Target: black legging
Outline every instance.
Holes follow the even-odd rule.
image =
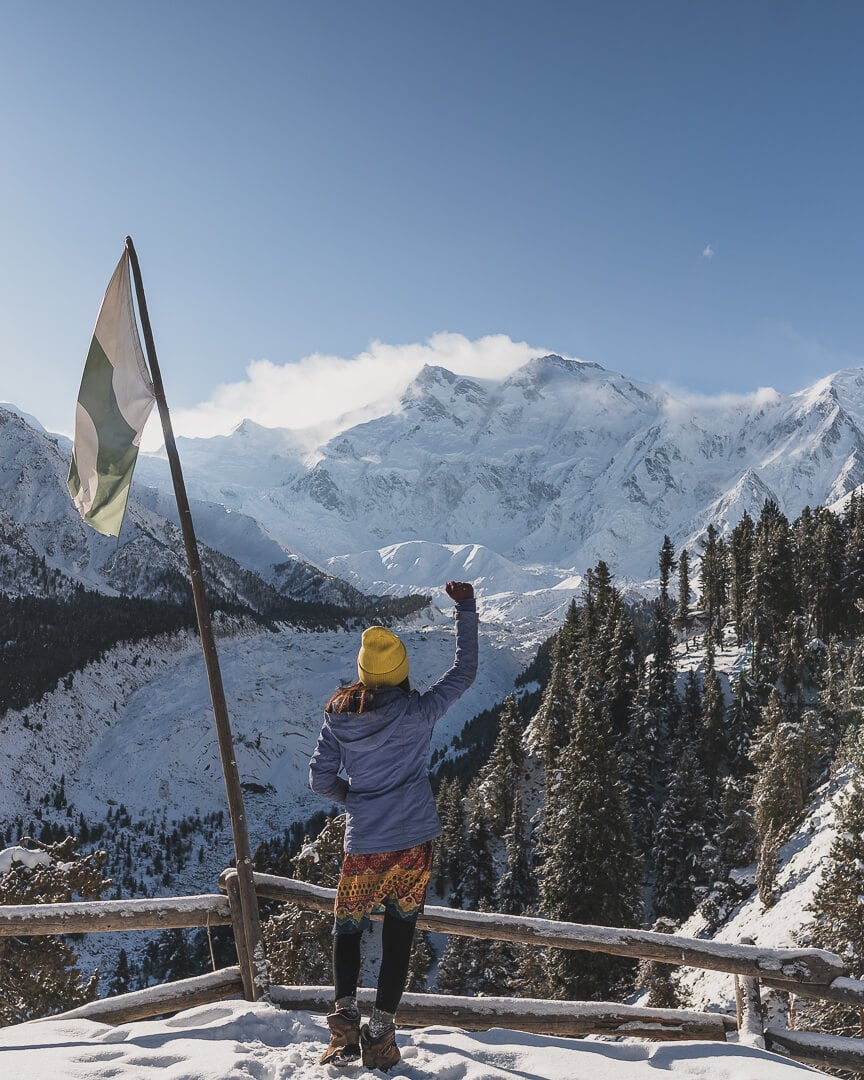
[[[388,1013],[395,1013],[404,990],[409,968],[415,920],[407,920],[394,916],[388,911],[384,916],[382,934],[382,955],[377,986],[376,1007]],[[355,996],[361,964],[361,932],[345,934],[335,934],[333,941],[333,969],[336,1000],[349,996]]]

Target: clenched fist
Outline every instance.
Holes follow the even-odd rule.
[[[450,581],[445,585],[445,589],[449,597],[455,602],[474,598],[474,590],[472,584],[465,582]]]

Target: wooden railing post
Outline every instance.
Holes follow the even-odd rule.
[[[245,921],[243,915],[239,878],[236,872],[230,872],[223,877],[229,903],[235,947],[246,1000],[253,1001],[259,996],[254,985],[255,975],[255,966],[248,947]]]
[[[764,1050],[765,1045],[764,1026],[759,981],[756,977],[747,975],[740,977],[740,996],[741,1002],[739,1026],[739,1043]],[[741,944],[748,945],[755,945],[755,941],[750,937],[741,938]]]

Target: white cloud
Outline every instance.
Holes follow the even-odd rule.
[[[710,259],[714,257],[715,253],[715,249],[712,244],[708,243],[704,248],[701,253],[703,258]]]
[[[437,333],[423,344],[392,345],[375,341],[361,354],[348,358],[317,353],[282,366],[263,359],[248,364],[245,379],[217,386],[209,399],[192,408],[172,410],[172,423],[178,435],[205,437],[228,433],[244,419],[250,419],[266,427],[303,428],[334,420],[344,414],[381,402],[380,415],[393,403],[424,364],[439,365],[464,376],[502,378],[532,358],[552,351],[533,347],[524,342],[515,342],[505,335],[488,335],[473,341],[458,333]],[[153,450],[162,443],[156,427],[150,424],[142,445]]]
[[[692,391],[664,383],[663,388],[669,396],[664,403],[668,414],[680,417],[697,412],[760,409],[773,407],[783,402],[783,396],[773,387],[760,387],[753,391],[744,393],[722,392],[707,394]]]

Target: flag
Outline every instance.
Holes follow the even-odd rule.
[[[101,533],[116,536],[120,532],[141,436],[155,400],[153,387],[141,345],[133,304],[128,253],[124,251],[108,286],[100,309],[86,361],[77,403],[72,459],[67,485],[74,503],[85,522]]]

